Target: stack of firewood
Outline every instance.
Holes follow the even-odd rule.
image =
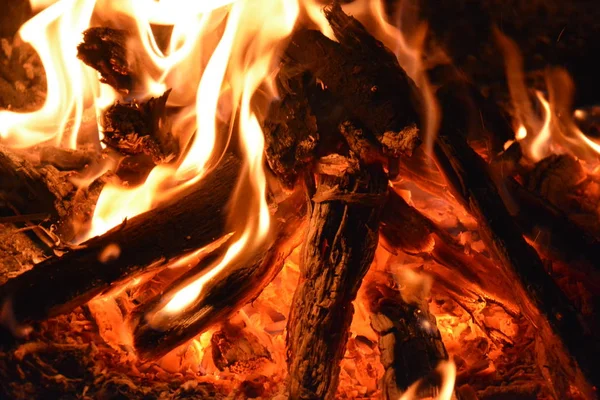
[[[470,280],[481,294],[525,315],[539,330],[546,343],[552,383],[560,396],[573,384],[588,395],[600,381],[595,364],[600,352],[594,324],[588,322],[547,272],[538,252],[529,244],[541,230],[553,232],[552,240],[542,242],[537,251],[595,274],[599,264],[598,240],[535,190],[510,177],[498,179],[498,165],[509,161],[510,151],[486,161],[468,145],[466,133],[473,134],[472,116],[484,119],[485,134],[496,147],[514,135],[504,114],[465,82],[455,81],[437,90],[442,114],[441,127],[430,156],[419,147],[422,106],[419,90],[403,70],[393,54],[336,4],[324,11],[338,41],[332,41],[316,30],[297,28],[282,58],[277,82],[281,97],[271,105],[264,124],[267,164],[274,177],[269,198],[274,216],[269,240],[214,279],[200,297],[185,309],[153,324],[154,312],[180,289],[220,260],[237,233],[230,231],[226,206],[235,188],[242,161],[231,148],[212,172],[181,195],[104,233],[44,261],[0,287],[0,301],[11,311],[2,314],[2,324],[17,336],[25,325],[67,312],[136,278],[156,275],[180,257],[203,248],[199,261],[162,285],[157,295],[145,300],[127,317],[137,355],[144,360],[156,359],[228,317],[259,294],[276,275],[293,248],[302,241],[300,275],[287,325],[287,350],[290,398],[303,399],[334,398],[353,313],[352,303],[371,264],[380,239],[388,251],[425,254]],[[417,380],[433,372],[438,362],[449,357],[425,302],[405,303],[391,280],[381,277],[367,284],[373,327],[378,334],[385,372],[384,391],[391,398],[398,396]],[[167,94],[144,102],[116,103],[104,115],[104,144],[129,160],[120,164],[116,175],[141,182],[154,165],[171,162],[182,150],[165,127]],[[67,180],[54,166],[46,173],[22,158],[2,148],[0,159],[3,192],[11,194],[14,207],[19,213],[58,220],[72,218],[68,212],[53,213],[73,189],[58,190]],[[486,244],[496,263],[467,253],[463,245],[410,205],[390,187],[389,181],[404,177],[440,197],[459,203],[475,218]],[[80,59],[99,71],[104,82],[125,93],[135,89],[136,72],[127,66],[127,32],[108,28],[91,28],[79,49]],[[423,172],[427,167],[437,171],[437,178]],[[72,239],[73,231],[66,229],[62,240]],[[103,187],[100,179],[89,193]],[[424,320],[431,329],[421,329]],[[57,159],[71,159],[67,153]],[[92,204],[97,197],[86,196]]]

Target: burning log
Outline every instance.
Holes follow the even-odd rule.
[[[285,186],[292,188],[305,167],[313,161],[315,151],[319,138],[315,116],[313,114],[305,90],[304,77],[300,75],[299,79],[291,79],[283,83],[281,78],[278,79],[279,91],[284,94],[281,100],[273,102],[270,107],[268,117],[264,123],[265,145],[265,154],[271,169]]]
[[[52,257],[37,265],[32,269],[9,281],[0,288],[0,298],[5,311],[10,310],[9,314],[4,314],[3,324],[9,326],[42,320],[71,310],[83,304],[95,296],[104,292],[119,282],[140,273],[166,265],[169,261],[188,252],[204,247],[225,234],[227,213],[225,207],[235,186],[241,164],[235,156],[229,155],[224,158],[214,171],[174,201],[165,203],[152,210],[125,221],[119,226],[100,236],[90,239],[62,257]]]
[[[117,102],[107,109],[102,118],[104,133],[103,142],[108,146],[117,150],[123,154],[132,155],[145,154],[152,157],[155,163],[167,162],[177,156],[179,151],[177,142],[170,131],[170,124],[166,115],[166,103],[171,90],[158,97],[140,103],[134,100],[129,103],[121,103]]]
[[[339,42],[334,42],[316,30],[299,30],[295,32],[285,54],[284,63],[291,73],[309,72],[314,79],[321,84],[344,109],[350,119],[358,122],[380,143],[384,155],[396,158],[403,154],[410,154],[418,140],[417,122],[420,118],[411,101],[414,84],[399,65],[395,56],[380,42],[370,35],[357,20],[343,12],[339,3],[334,1],[334,5],[325,8],[325,14]]]
[[[104,27],[96,27],[88,29],[84,32],[84,41],[78,47],[78,57],[89,66],[97,70],[102,76],[101,82],[108,84],[116,89],[127,93],[134,88],[135,74],[130,64],[130,55],[127,48],[127,42],[130,36],[127,31],[119,29],[115,29]]]
[[[519,208],[515,218],[519,226],[527,237],[535,241],[536,245],[551,258],[561,260],[575,266],[580,262],[596,270],[600,267],[600,243],[596,237],[589,233],[572,220],[562,211],[535,193],[521,185],[510,177],[506,182],[510,193]]]
[[[139,357],[145,360],[152,360],[164,355],[176,347],[186,342],[216,323],[221,321],[257,296],[273,279],[281,269],[286,258],[294,248],[298,233],[302,225],[305,211],[305,200],[299,201],[300,193],[298,192],[280,204],[273,219],[277,221],[272,228],[272,234],[256,249],[249,254],[240,256],[233,260],[226,270],[220,273],[207,283],[198,297],[187,308],[174,312],[165,311],[163,308],[183,286],[181,281],[176,281],[167,287],[162,294],[142,305],[132,313],[131,323],[134,327],[134,345]]]
[[[37,166],[7,149],[0,146],[0,188],[2,195],[2,200],[8,203],[15,209],[24,214],[45,213],[56,216],[65,216],[67,212],[62,200],[74,190],[74,185],[67,179],[68,175],[51,166]]]
[[[373,259],[378,240],[379,215],[386,191],[386,177],[380,166],[361,167],[356,161],[335,155],[327,157],[328,164],[320,164],[317,179],[317,190],[312,199],[312,209],[309,228],[302,250],[300,281],[295,292],[287,328],[287,347],[290,382],[290,397],[296,399],[332,399],[336,392],[340,368],[339,364],[344,353],[353,312],[352,300],[356,297],[359,286]]]
[[[369,300],[369,306],[371,313],[371,324],[373,328],[379,335],[379,347],[381,354],[381,360],[385,370],[381,385],[384,399],[399,399],[411,385],[424,378],[431,378],[436,368],[440,362],[448,359],[448,355],[437,327],[435,317],[429,313],[426,300],[421,292],[413,296],[402,293],[398,288],[392,276],[385,272],[371,273],[371,278],[366,284],[366,295]],[[407,287],[405,291],[412,290]],[[429,383],[430,389],[433,382]]]
[[[65,166],[78,166],[81,170],[90,161],[88,152],[77,150],[71,150],[65,151],[51,147],[42,147],[38,158],[27,152],[12,151],[0,146],[0,196],[3,202],[2,206],[17,214],[15,221],[22,215],[21,222],[27,222],[32,221],[25,215],[46,215],[43,219],[49,221],[45,226],[55,225],[57,228],[51,236],[44,230],[39,227],[34,227],[34,233],[51,248],[56,247],[57,236],[62,242],[69,242],[77,233],[79,224],[84,225],[91,219],[91,213],[104,185],[110,178],[110,174],[105,174],[97,179],[85,188],[77,188],[71,179],[77,177],[77,173],[73,171],[65,171],[59,170]],[[59,154],[66,154],[63,163],[56,160]]]
[[[526,243],[521,232],[506,208],[489,173],[487,164],[469,146],[460,133],[466,130],[467,123],[454,111],[464,103],[453,94],[451,88],[445,88],[438,93],[444,110],[440,135],[437,140],[434,151],[439,168],[444,173],[449,184],[455,195],[476,218],[485,241],[502,263],[508,276],[514,276],[520,284],[515,289],[516,294],[526,315],[537,325],[541,324],[543,329],[546,320],[551,328],[576,360],[579,366],[591,383],[596,385],[600,384],[600,377],[593,365],[600,353],[599,346],[580,315],[554,281],[545,270],[542,262],[533,248]],[[544,317],[539,319],[538,312]]]

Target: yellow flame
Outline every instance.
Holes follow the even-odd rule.
[[[514,138],[520,142],[525,154],[533,161],[538,161],[554,153],[567,152],[579,158],[597,161],[600,154],[600,144],[584,134],[576,125],[572,118],[583,119],[587,117],[584,111],[571,109],[573,100],[574,85],[567,71],[561,68],[549,68],[546,72],[546,85],[548,89],[549,97],[547,98],[540,92],[536,90],[535,95],[540,104],[543,111],[542,115],[538,115],[534,110],[529,91],[526,85],[523,59],[517,45],[495,27],[494,31],[497,42],[504,55],[506,72],[509,91],[515,111],[518,128]]]
[[[522,140],[526,138],[527,136],[527,130],[524,125],[521,124],[516,131],[515,135],[515,139],[518,140]]]
[[[454,396],[454,387],[456,379],[456,364],[451,360],[446,361],[441,361],[434,371],[440,375],[442,382],[437,395],[434,399],[439,400],[451,400]],[[417,394],[419,387],[422,382],[419,380],[410,386],[404,394],[398,400],[414,400],[419,398]]]
[[[541,92],[536,91],[536,95],[544,110],[544,121],[542,126],[539,131],[535,135],[530,146],[530,152],[533,160],[538,161],[545,157],[551,136],[551,132],[550,127],[551,127],[552,115],[550,105]]]
[[[51,5],[23,25],[19,32],[23,41],[30,43],[39,55],[45,70],[47,83],[47,96],[42,109],[32,113],[22,113],[6,111],[0,111],[0,137],[7,145],[15,147],[28,147],[40,143],[49,141],[72,148],[76,148],[76,140],[85,107],[90,106],[94,95],[100,91],[96,73],[76,59],[77,47],[82,38],[81,33],[88,27],[95,4],[95,0],[61,0]],[[51,2],[34,2],[34,8],[46,5]]]
[[[251,100],[261,84],[267,80],[271,74],[276,53],[282,40],[291,33],[300,9],[295,0],[268,0],[259,4],[251,1],[237,2],[232,7],[226,33],[231,23],[236,33],[227,39],[236,41],[227,48],[233,49],[230,55],[232,72],[228,77],[232,90],[233,108],[240,104],[239,112],[242,147],[245,153],[247,162],[242,172],[242,178],[237,189],[233,210],[244,210],[246,225],[240,238],[231,245],[221,262],[199,278],[180,290],[157,314],[178,312],[187,307],[198,297],[207,283],[216,277],[235,259],[245,250],[262,242],[268,234],[270,225],[270,216],[265,196],[266,188],[266,179],[263,169],[264,136],[257,117],[251,106]],[[263,21],[256,17],[261,14],[260,7],[266,7],[271,10],[269,21]]]

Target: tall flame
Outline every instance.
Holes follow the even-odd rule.
[[[100,85],[94,71],[79,62],[76,56],[77,46],[81,40],[81,34],[89,25],[95,4],[95,0],[62,0],[53,4],[24,24],[19,33],[24,42],[30,43],[40,56],[46,73],[47,83],[47,96],[43,107],[38,111],[26,114],[0,110],[0,137],[7,145],[15,147],[26,147],[44,142],[48,142],[72,148],[76,147],[77,134],[81,125],[84,109],[92,105],[93,99],[100,96]],[[34,9],[47,4],[38,2],[31,2]]]

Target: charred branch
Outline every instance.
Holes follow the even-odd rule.
[[[490,175],[487,164],[469,146],[461,133],[467,130],[468,124],[454,111],[464,103],[455,93],[455,88],[446,87],[438,93],[444,111],[440,133],[435,146],[435,154],[437,162],[455,196],[478,221],[480,230],[488,246],[501,262],[508,276],[520,283],[515,288],[515,293],[519,299],[525,313],[536,325],[548,322],[553,331],[561,340],[592,384],[599,384],[600,378],[590,360],[596,359],[600,351],[597,341],[578,312],[546,271],[543,264],[535,250],[526,243],[520,230],[505,206]],[[543,318],[539,318],[538,311]]]
[[[131,324],[134,328],[134,345],[139,357],[145,360],[152,360],[161,356],[226,318],[256,297],[273,279],[281,269],[286,258],[296,245],[298,233],[302,225],[305,211],[305,200],[300,201],[298,192],[279,205],[278,209],[273,218],[276,222],[272,226],[272,235],[257,248],[247,254],[243,254],[232,261],[227,268],[204,285],[200,294],[188,307],[176,312],[167,312],[163,308],[176,292],[182,288],[183,281],[176,281],[165,289],[164,293],[150,300],[132,313]],[[215,264],[211,263],[202,270]]]
[[[68,213],[62,201],[75,189],[73,184],[68,179],[68,174],[59,171],[51,166],[42,166],[36,165],[5,148],[0,147],[0,192],[2,196],[2,201],[7,203],[13,208],[24,214],[46,213],[56,217],[64,216]]]
[[[330,399],[334,397],[337,387],[340,368],[339,364],[344,353],[353,312],[352,304],[362,280],[372,261],[378,240],[379,213],[387,190],[386,177],[380,166],[364,167],[356,169],[346,168],[353,163],[346,163],[343,169],[336,169],[329,166],[317,175],[317,191],[314,197],[308,232],[303,245],[300,269],[300,279],[294,295],[287,328],[287,347],[290,382],[290,396],[295,399]]]
[[[188,252],[204,247],[225,234],[227,213],[225,207],[236,184],[240,163],[233,155],[225,157],[212,173],[174,201],[165,203],[150,211],[125,221],[119,226],[100,236],[91,239],[61,257],[53,257],[37,265],[32,269],[7,282],[0,290],[3,307],[10,309],[10,321],[3,319],[4,324],[20,324],[36,321],[67,312],[109,289],[123,280],[161,266]]]

